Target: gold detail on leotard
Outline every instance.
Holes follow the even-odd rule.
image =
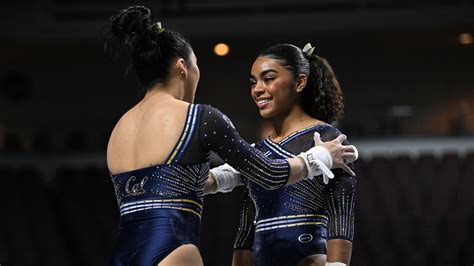
[[[290,219],[306,217],[317,217],[327,219],[329,218],[325,215],[319,214],[302,214],[300,215],[292,215],[275,217],[261,220],[257,221],[257,225],[258,224],[265,222],[280,220],[286,219]]]
[[[291,227],[307,225],[322,225],[326,227],[327,227],[327,224],[323,222],[300,222],[302,223],[298,223],[279,225],[266,227],[260,228],[255,230],[255,232],[259,232],[264,231],[275,229],[287,228]]]

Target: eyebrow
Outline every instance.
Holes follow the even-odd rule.
[[[276,70],[272,69],[267,69],[263,71],[260,73],[261,78],[262,77],[271,72],[278,73]],[[251,73],[250,77],[251,79],[255,79],[255,78]]]

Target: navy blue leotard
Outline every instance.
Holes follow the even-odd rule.
[[[246,186],[246,194],[242,206],[239,229],[234,244],[235,249],[253,250],[257,266],[268,266],[273,265],[286,266],[295,265],[304,257],[317,254],[326,254],[326,240],[331,239],[344,239],[352,241],[354,232],[354,211],[356,178],[345,173],[340,169],[332,169],[336,177],[325,186],[321,177],[310,180],[304,180],[292,185],[274,190],[267,190],[258,185],[250,179],[244,178]],[[337,137],[341,133],[329,124],[315,126],[298,131],[277,143],[267,139],[259,142],[254,146],[270,158],[287,158],[292,157],[314,146],[313,134],[315,131],[319,132],[323,141],[328,141]]]
[[[230,164],[252,180],[268,189],[276,189],[285,185],[289,179],[290,167],[286,160],[267,158],[260,152],[241,139],[230,121],[226,116],[216,109],[206,105],[190,104],[188,108],[186,123],[180,137],[165,163],[123,173],[112,175],[112,179],[121,216],[118,235],[118,242],[113,254],[111,264],[115,266],[123,265],[146,266],[156,265],[175,249],[184,244],[198,244],[203,200],[203,189],[208,176],[209,166],[209,155],[211,150],[216,152]]]

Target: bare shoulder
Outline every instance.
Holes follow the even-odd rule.
[[[175,115],[179,114],[176,112],[186,112],[186,111],[190,104],[186,102],[178,100],[170,100],[172,101],[163,102],[163,103],[151,106],[150,111],[154,113],[167,113],[170,115]]]
[[[182,101],[170,101],[157,105],[148,106],[146,110],[145,109],[141,118],[141,121],[151,126],[158,126],[162,128],[175,125],[177,126],[181,125],[185,118],[189,105],[190,104]]]
[[[136,120],[137,112],[137,107],[135,106],[122,115],[115,125],[112,131],[109,141],[115,136],[121,133],[121,131],[132,123]]]
[[[128,135],[130,134],[129,130],[134,127],[131,124],[135,122],[136,112],[135,107],[134,107],[121,116],[121,117],[115,125],[110,135],[107,148],[107,153],[108,153],[116,147],[115,143],[116,144],[122,141],[127,138],[122,138],[122,136]]]

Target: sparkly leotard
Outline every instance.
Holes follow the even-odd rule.
[[[149,167],[114,175],[112,178],[121,215],[117,245],[112,258],[112,265],[125,265],[144,266],[156,265],[175,249],[184,244],[198,244],[200,221],[202,211],[203,191],[208,175],[209,167],[209,155],[211,150],[216,152],[230,164],[255,182],[269,189],[276,189],[286,185],[289,176],[290,168],[286,160],[270,159],[241,139],[228,118],[216,109],[206,105],[190,104],[187,113],[186,124],[178,141],[164,164]]]
[[[326,254],[326,239],[344,239],[352,241],[354,232],[354,211],[356,178],[349,175],[338,169],[333,169],[336,178],[325,186],[320,177],[312,180],[305,180],[289,186],[274,190],[267,190],[244,177],[246,188],[246,196],[243,202],[238,233],[235,240],[234,249],[240,249],[253,250],[257,266],[277,265],[282,266],[296,265],[302,258],[316,254]],[[323,141],[329,141],[341,134],[337,129],[329,125],[318,125],[297,132],[282,140],[278,144],[267,138],[254,146],[270,158],[290,158],[314,146],[313,134],[315,131],[319,132]]]

